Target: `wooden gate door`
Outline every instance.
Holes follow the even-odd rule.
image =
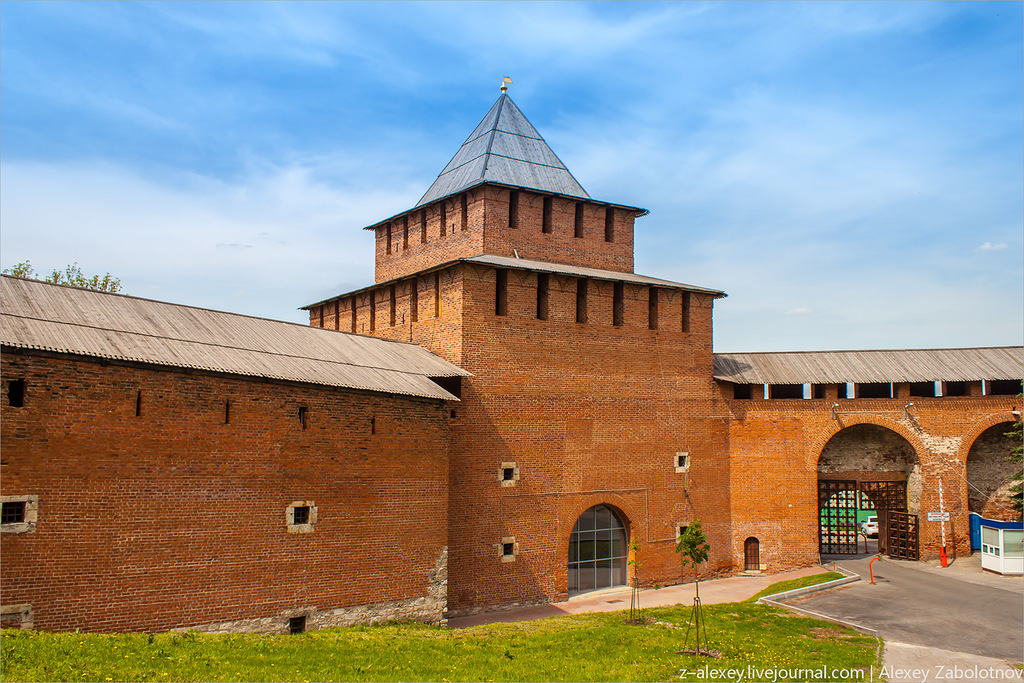
[[[895,559],[919,560],[919,516],[903,512],[890,510],[884,512],[885,522],[885,551],[888,556]]]
[[[745,571],[760,571],[759,550],[759,540],[753,536],[746,539],[744,547],[745,557]]]
[[[822,480],[818,480],[819,536],[819,553],[824,554],[857,554],[857,515],[859,491],[857,481],[835,480]]]

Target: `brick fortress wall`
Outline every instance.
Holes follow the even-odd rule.
[[[308,386],[300,386],[6,352],[2,355],[4,388],[13,379],[25,380],[25,407],[2,406],[2,494],[38,496],[38,521],[33,532],[2,534],[3,603],[32,605],[34,627],[46,630],[132,631],[195,627],[210,630],[283,632],[290,617],[307,617],[307,628],[394,618],[439,622],[445,609],[448,490],[448,420],[445,402]],[[312,506],[312,533],[290,532],[286,514],[293,503]]]
[[[969,553],[968,526],[969,464],[980,458],[975,443],[986,430],[1008,428],[1021,401],[1015,396],[981,396],[980,387],[965,397],[910,397],[908,385],[896,385],[896,399],[869,398],[837,399],[834,387],[825,399],[732,399],[732,384],[720,384],[729,411],[729,464],[733,505],[732,553],[742,563],[744,539],[751,536],[759,538],[761,561],[772,572],[815,563],[818,558],[817,484],[821,454],[846,438],[847,442],[839,448],[823,478],[908,481],[908,512],[920,515],[920,547],[922,559],[937,559],[942,536],[941,522],[928,522],[927,512],[940,512],[939,491],[941,481],[944,510],[951,513],[951,523],[946,524],[947,546],[955,532],[958,552]]]

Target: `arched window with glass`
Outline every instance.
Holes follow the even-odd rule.
[[[626,526],[615,510],[602,504],[587,509],[577,520],[570,537],[568,556],[568,588],[570,595],[627,584],[627,564],[628,546]]]

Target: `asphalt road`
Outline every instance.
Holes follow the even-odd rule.
[[[854,559],[841,559],[838,564],[861,575],[863,580],[842,589],[812,596],[793,603],[799,607],[860,624],[877,630],[883,639],[1017,661],[1024,661],[1024,595],[1017,589],[1013,579],[992,576],[992,586],[976,583],[977,578],[964,574],[963,578],[920,567],[919,563],[881,559],[874,563],[875,586],[869,583],[868,563],[870,555]]]

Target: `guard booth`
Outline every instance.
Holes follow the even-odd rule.
[[[981,559],[982,569],[1005,575],[1019,575],[1024,574],[1024,522],[1004,522],[982,519],[980,524],[981,550]]]

